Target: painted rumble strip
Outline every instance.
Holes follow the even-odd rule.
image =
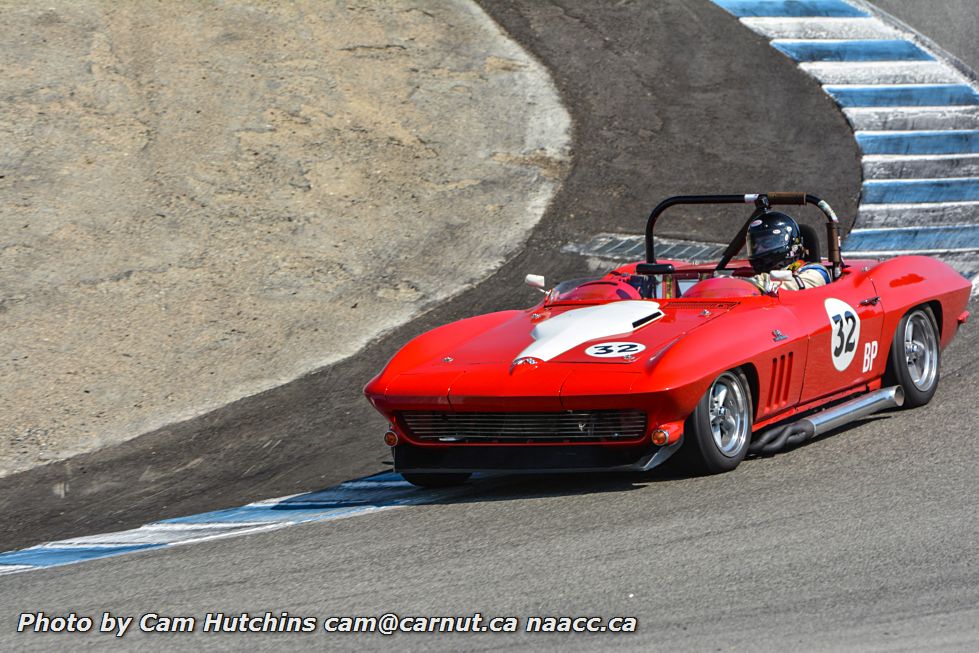
[[[714,0],[714,2],[739,17],[756,16],[795,17],[866,17],[867,13],[841,0]]]
[[[47,543],[25,549],[0,554],[0,575],[64,565],[136,552],[273,530],[304,523],[328,521],[402,507],[445,500],[472,490],[463,487],[434,490],[423,490],[408,483],[398,474],[388,472],[350,481],[320,491],[261,501],[243,506],[154,522],[131,530],[75,538]]]
[[[929,130],[927,131],[861,131],[856,134],[858,144],[865,155],[878,154],[964,154],[979,153],[979,130]]]
[[[925,203],[979,201],[979,178],[944,178],[942,179],[921,179],[869,180],[864,182],[862,201],[866,204]]]
[[[602,265],[609,261],[618,262],[633,262],[645,256],[645,243],[643,235],[602,233],[596,235],[587,242],[569,244],[562,248],[562,251],[600,260]],[[663,259],[680,260],[700,263],[719,259],[725,248],[725,244],[658,238],[656,243],[658,257]]]
[[[979,94],[969,86],[964,84],[927,84],[865,85],[824,85],[824,90],[835,99],[841,107],[878,107],[967,106],[979,104]]]
[[[864,0],[712,0],[751,29],[769,39],[773,47],[796,62],[802,70],[817,80],[843,111],[851,125],[863,156],[864,183],[856,224],[843,246],[844,253],[869,257],[916,253],[938,255],[979,285],[979,156],[979,90],[973,73],[955,67],[938,47]]]
[[[934,60],[932,56],[913,43],[903,40],[845,40],[775,39],[770,43],[777,49],[798,62],[832,61],[837,62],[869,62],[913,61]]]
[[[855,251],[866,250],[867,245],[872,245],[878,251],[902,251],[906,253],[936,253],[969,252],[979,250],[979,225],[964,227],[945,227],[939,226],[896,228],[853,229],[848,239],[848,245]]]

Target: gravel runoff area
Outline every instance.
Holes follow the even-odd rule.
[[[468,0],[406,0],[398,2],[177,3],[53,0],[43,3],[1,2],[0,67],[0,476],[121,441],[269,388],[352,354],[376,336],[482,279],[521,247],[566,172],[570,155],[570,120],[546,71]]]

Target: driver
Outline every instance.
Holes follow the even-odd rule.
[[[831,277],[827,269],[818,263],[811,263],[804,260],[805,251],[798,223],[789,215],[774,211],[766,211],[757,219],[751,222],[747,233],[748,259],[756,275],[749,280],[764,292],[770,292],[777,288],[794,291],[822,286],[830,282]]]

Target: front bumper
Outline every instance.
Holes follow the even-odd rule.
[[[475,445],[439,447],[426,447],[403,443],[393,448],[395,472],[433,473],[484,472],[488,471],[530,473],[641,471],[649,470],[667,460],[679,447],[681,442],[661,447],[646,443],[634,446],[572,445],[568,446],[526,446],[512,445],[481,446]]]

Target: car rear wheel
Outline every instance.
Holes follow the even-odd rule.
[[[901,320],[897,328],[890,350],[884,381],[885,385],[902,385],[905,395],[904,408],[913,408],[927,404],[936,392],[940,375],[940,345],[939,332],[931,308],[921,307],[908,312]]]
[[[747,379],[741,370],[731,370],[718,375],[685,423],[683,448],[681,454],[681,462],[688,472],[712,474],[734,470],[747,454],[752,429],[753,415],[752,399]]]
[[[470,477],[471,473],[409,473],[407,472],[402,474],[403,478],[410,483],[419,487],[432,488],[438,488],[456,486],[465,483]]]

